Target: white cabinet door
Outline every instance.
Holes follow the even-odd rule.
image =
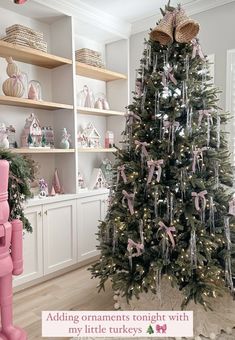
[[[43,206],[43,236],[44,258],[44,273],[45,275],[56,271],[69,266],[75,263],[77,258],[76,249],[76,202],[75,200],[66,201],[49,204]]]
[[[93,197],[82,198],[77,200],[77,214],[78,236],[78,260],[79,262],[93,257],[99,254],[99,252],[96,247],[98,245],[97,236],[99,220],[103,220],[105,213],[105,206],[107,198],[107,195],[98,195]]]
[[[33,232],[31,233],[26,232],[23,237],[23,250],[24,270],[23,274],[19,276],[14,277],[14,287],[24,283],[31,281],[40,277],[43,275],[43,262],[42,239],[42,206],[36,206],[34,207],[28,207],[25,211],[25,215],[29,220],[33,228]]]

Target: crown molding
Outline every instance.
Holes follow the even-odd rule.
[[[69,16],[73,17],[75,21],[85,22],[103,30],[111,33],[117,38],[128,38],[131,33],[131,24],[125,21],[114,16],[110,15],[105,12],[84,3],[78,0],[77,1],[59,0],[33,0],[36,2],[44,5],[62,13]]]
[[[181,2],[188,15],[192,15],[200,13],[232,2],[235,2],[235,0],[186,0]],[[157,13],[153,15],[138,21],[132,23],[131,34],[132,35],[142,32],[150,31],[149,30],[150,28],[155,26],[157,21],[162,17],[160,13]]]

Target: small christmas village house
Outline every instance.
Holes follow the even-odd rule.
[[[31,115],[27,118],[21,138],[21,146],[24,147],[37,147],[41,146],[42,131],[40,125],[40,123],[38,119],[34,114],[35,113],[31,113]]]
[[[102,171],[100,168],[94,168],[94,170],[93,170],[90,182],[90,189],[92,190],[96,189],[105,188],[108,186]]]
[[[87,127],[78,135],[78,142],[79,146],[84,147],[99,148],[100,146],[100,135],[97,130],[92,123],[89,123]]]

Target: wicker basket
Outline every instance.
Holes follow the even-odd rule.
[[[6,30],[5,29],[7,35],[13,33],[20,33],[25,34],[36,37],[37,39],[42,40],[43,40],[43,33],[41,32],[36,31],[28,27],[18,24],[14,24],[14,25],[7,27]]]
[[[196,21],[188,17],[183,9],[180,9],[176,14],[176,19],[175,25],[176,23],[175,37],[176,41],[182,43],[187,43],[189,42],[196,37],[199,31],[200,26],[199,25]]]
[[[157,26],[151,31],[150,36],[152,40],[157,41],[161,44],[164,45],[166,45],[173,42],[173,37],[174,21],[174,17],[173,12],[167,12],[166,14]]]
[[[80,49],[75,52],[75,57],[76,61],[77,61],[93,66],[101,68],[104,68],[104,64],[102,60],[101,53],[90,49],[84,48]]]
[[[22,46],[29,47],[45,52],[47,52],[47,44],[43,39],[43,34],[44,33],[35,31],[28,27],[21,25],[16,24],[6,28],[6,36],[1,39],[7,42]]]

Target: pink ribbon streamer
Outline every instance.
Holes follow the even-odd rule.
[[[229,203],[229,214],[235,216],[235,198],[233,198]]]
[[[204,211],[206,207],[206,200],[205,196],[207,193],[207,191],[205,190],[198,193],[194,192],[193,193],[192,191],[191,196],[195,198],[195,207],[197,211]],[[201,208],[200,205],[200,201],[201,203]]]
[[[132,112],[128,112],[130,113],[126,113],[125,115],[127,119],[127,120],[131,126],[132,124],[133,126],[134,120],[141,121],[141,118],[136,114]]]
[[[118,169],[117,179],[117,183],[118,183],[120,178],[120,174],[121,174],[121,178],[122,177],[125,184],[127,183],[127,178],[125,172],[125,165],[120,165],[122,166],[118,166],[117,171]]]
[[[148,157],[148,153],[146,148],[149,144],[146,142],[142,142],[135,140],[136,149],[139,147],[141,147],[142,156],[143,154],[146,158]]]
[[[158,160],[154,161],[154,160],[147,161],[147,164],[149,168],[149,173],[148,177],[147,184],[150,184],[152,180],[155,168],[157,168],[158,172],[157,177],[157,182],[160,182],[162,170],[161,166],[164,162],[164,160],[162,159]]]
[[[206,151],[207,149],[207,147],[202,147],[204,148],[197,148],[193,151],[193,155],[194,159],[193,158],[192,170],[194,174],[196,172],[196,168],[197,158],[200,154],[202,161],[203,164],[203,151]]]
[[[126,198],[127,201],[129,210],[131,215],[135,214],[134,213],[134,200],[135,194],[130,193],[132,194],[127,193],[124,189],[122,192],[123,196],[124,194],[122,201],[123,205],[125,201]]]
[[[177,85],[177,81],[174,76],[173,72],[173,68],[170,66],[165,66],[164,69],[164,71],[160,71],[159,73],[162,77],[162,83],[165,88],[167,85],[167,81],[169,80],[175,84],[176,85]]]
[[[10,77],[14,79],[13,87],[14,85],[14,88],[19,80],[22,84],[23,79],[21,74],[17,74],[19,75],[12,75],[14,76]]]
[[[164,230],[167,234],[169,237],[172,244],[173,249],[175,246],[175,241],[171,232],[176,230],[175,227],[167,227],[164,223],[160,221],[158,224],[160,226],[159,230]]]
[[[205,57],[202,51],[201,45],[199,43],[196,39],[194,39],[191,41],[193,46],[192,59],[194,59],[197,55],[203,60],[205,60]]]
[[[133,241],[133,240],[129,238],[128,241],[127,249],[130,254],[131,257],[137,257],[141,255],[142,255],[142,251],[144,250],[144,244],[139,242],[137,243]],[[132,253],[132,249],[135,248],[136,250],[136,252],[134,253]]]

